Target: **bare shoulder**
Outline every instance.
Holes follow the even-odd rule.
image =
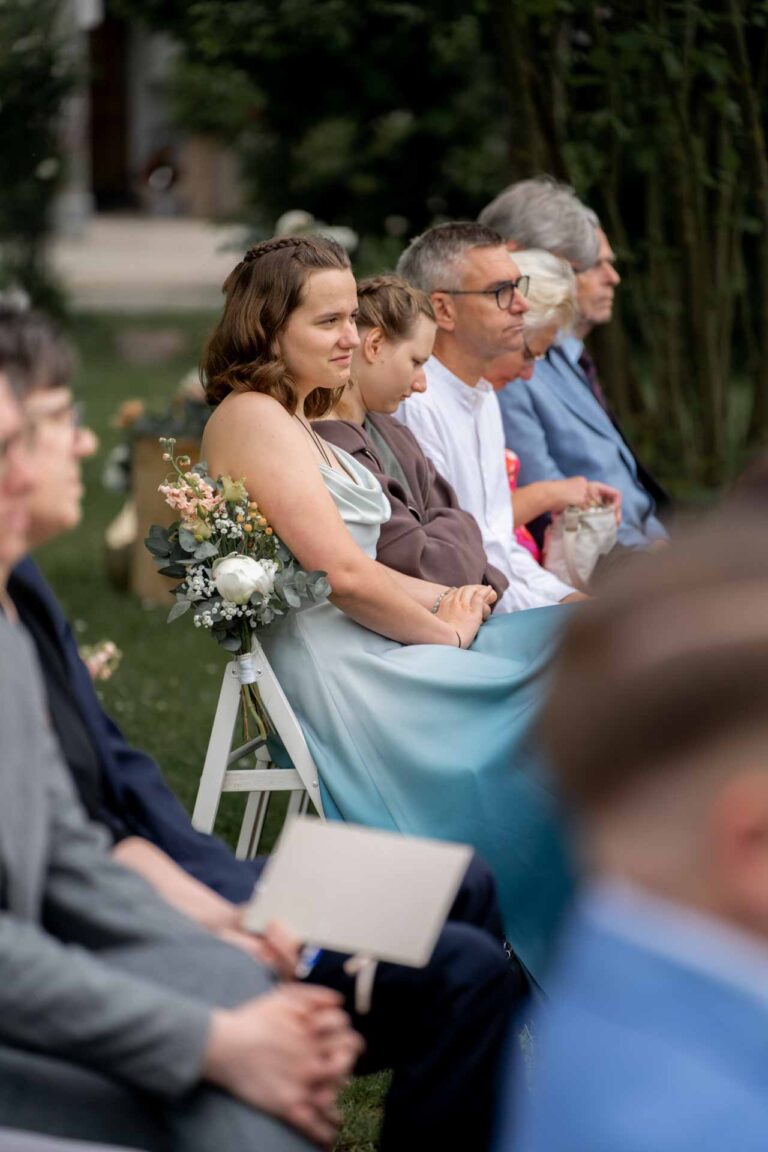
[[[233,439],[256,436],[292,440],[295,435],[295,422],[283,406],[273,397],[264,393],[245,392],[230,394],[215,408],[205,427],[204,440],[205,445],[217,445],[224,442],[231,443]]]
[[[276,399],[264,393],[246,392],[228,395],[213,412],[204,431],[202,453],[214,473],[219,472],[251,478],[255,481],[259,472],[280,469],[285,462],[291,461],[293,468],[312,455],[301,426]]]
[[[229,429],[245,422],[250,425],[254,422],[290,426],[290,415],[276,399],[267,393],[251,392],[231,393],[215,408],[206,426],[214,431],[222,427]]]

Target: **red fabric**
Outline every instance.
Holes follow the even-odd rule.
[[[536,561],[540,564],[542,559],[541,550],[529,530],[524,525],[514,528],[516,540],[531,553]],[[520,460],[513,451],[505,449],[505,461],[510,491],[516,491],[520,467]]]

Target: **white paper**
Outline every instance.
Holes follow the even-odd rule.
[[[464,845],[410,837],[338,822],[326,823],[313,819],[298,817],[287,822],[277,848],[267,863],[242,921],[245,928],[260,933],[271,920],[281,920],[305,942],[335,951],[359,954],[420,968],[429,961],[436,941],[471,859],[471,849]]]

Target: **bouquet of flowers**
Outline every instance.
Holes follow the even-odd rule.
[[[331,590],[324,572],[305,572],[274,532],[241,481],[227,476],[209,477],[204,461],[192,466],[189,457],[175,455],[173,438],[160,438],[164,458],[173,471],[160,490],[169,506],[179,513],[179,519],[168,527],[151,525],[145,544],[158,565],[160,573],[180,581],[172,590],[176,600],[168,616],[169,623],[189,612],[195,627],[207,630],[222,647],[237,655],[244,707],[243,712],[247,738],[249,713],[253,718],[263,739],[271,728],[257,692],[252,655],[254,634],[305,601],[322,602]]]

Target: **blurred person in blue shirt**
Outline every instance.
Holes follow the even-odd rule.
[[[704,531],[624,572],[611,589],[570,619],[540,723],[560,790],[574,820],[585,880],[548,985],[550,999],[534,1019],[535,1057],[529,1084],[520,1069],[508,1072],[496,1152],[763,1152],[768,1146],[768,1095],[764,1089],[768,1047],[768,538],[755,503],[748,509],[731,507]],[[729,547],[719,547],[727,525]]]

